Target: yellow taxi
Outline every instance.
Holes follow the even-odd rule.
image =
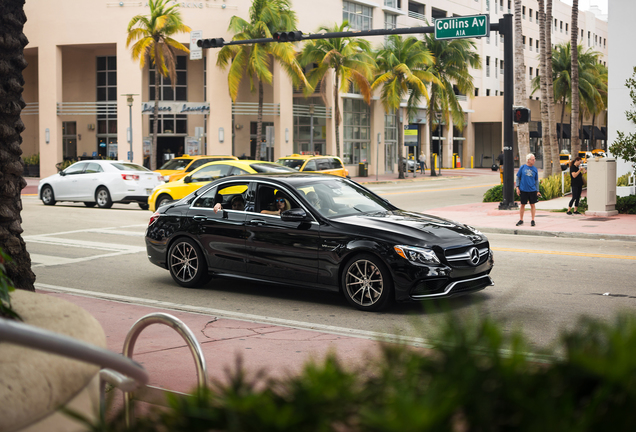
[[[593,156],[591,152],[587,151],[579,151],[578,154],[578,158],[579,156],[582,160],[581,165],[585,167],[587,164],[587,162],[588,158],[592,158]]]
[[[160,185],[155,188],[148,200],[149,208],[152,212],[171,201],[178,200],[186,196],[215,179],[226,176],[256,173],[295,172],[295,170],[272,162],[252,160],[223,160],[208,163],[194,170],[190,173],[186,174],[183,178]]]
[[[570,163],[571,159],[571,155],[568,153],[561,153],[559,159],[560,157],[560,162],[561,168],[562,170],[566,170],[568,167]]]
[[[349,173],[342,161],[339,157],[335,156],[303,155],[297,154],[292,154],[292,155],[280,158],[275,163],[292,168],[297,171],[304,172],[313,172],[326,173],[344,177],[349,177]]]
[[[161,174],[164,178],[166,182],[171,181],[175,181],[182,178],[187,174],[199,167],[210,162],[222,160],[238,160],[237,156],[227,155],[201,155],[197,156],[183,155],[182,156],[176,157],[168,161],[155,171]]]

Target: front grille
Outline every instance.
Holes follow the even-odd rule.
[[[452,267],[474,267],[483,264],[488,259],[489,253],[489,246],[488,241],[474,246],[466,246],[457,248],[447,249],[444,252],[444,260]],[[477,262],[472,262],[472,251],[474,247],[478,250],[479,258]]]
[[[479,290],[494,284],[492,280],[486,273],[482,275],[466,279],[458,280],[451,282],[447,279],[435,279],[425,280],[418,284],[411,292],[411,298],[416,300],[420,299],[448,297]]]

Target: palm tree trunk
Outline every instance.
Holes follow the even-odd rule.
[[[563,141],[563,137],[564,127],[563,127],[565,108],[566,102],[566,98],[564,97],[563,96],[562,103],[561,121],[560,124],[561,124],[559,136],[559,141],[561,144],[562,146]]]
[[[549,116],[548,105],[547,82],[547,76],[551,68],[547,68],[546,55],[547,44],[544,37],[540,37],[540,73],[541,109],[542,132],[543,152],[543,177],[549,177],[552,173],[552,166],[551,162],[552,154]],[[544,0],[538,0],[539,12],[539,18],[540,34],[545,36],[546,30],[546,17],[544,4]]]
[[[556,126],[554,108],[555,108],[552,69],[552,46],[551,42],[552,16],[552,0],[547,0],[546,7],[546,27],[545,31],[546,55],[546,68],[542,70],[547,71],[546,76],[547,84],[548,106],[548,112],[550,125],[549,134],[550,132],[551,155],[552,166],[551,171],[552,174],[560,172],[560,166],[559,157],[560,151],[558,141],[556,135]]]
[[[340,119],[339,96],[339,68],[335,68],[334,98],[334,102],[335,112],[334,116],[335,130],[336,154],[336,156],[340,157],[340,143],[339,136]]]
[[[431,86],[431,90],[429,102],[429,106],[427,112],[429,119],[428,118],[429,130],[429,135],[430,147],[429,151],[430,159],[430,170],[431,176],[437,176],[435,168],[433,152],[433,120],[435,116],[434,110],[436,95],[434,90],[434,86]]]
[[[264,97],[263,86],[262,81],[259,80],[258,97],[259,97],[258,104],[257,126],[256,137],[256,150],[255,160],[261,160],[262,143],[263,141],[262,136],[263,132],[262,128],[263,110],[263,105]],[[269,155],[267,155],[265,160],[268,160]]]
[[[397,111],[398,129],[397,139],[398,151],[398,179],[405,179],[405,166],[404,157],[403,150],[404,152],[403,146],[404,148],[403,141],[403,124],[401,112],[401,107],[398,107]]]
[[[159,100],[160,100],[159,89],[159,84],[160,76],[159,69],[155,63],[155,103],[153,113],[153,131],[152,146],[150,158],[150,169],[154,171],[157,169],[157,165],[158,151],[157,146],[158,124]]]
[[[515,81],[515,105],[520,106],[526,106],[527,102],[525,65],[524,60],[524,51],[522,33],[521,0],[515,0]],[[529,136],[529,123],[522,123],[517,125],[517,138],[519,154],[523,157],[530,153]]]
[[[2,203],[0,214],[0,246],[13,260],[12,264],[6,266],[6,275],[12,280],[15,287],[26,290],[34,291],[35,276],[31,269],[31,260],[24,241],[21,236],[22,231],[20,214],[22,207],[20,191],[26,186],[26,182],[22,176],[24,167],[21,157],[22,151],[21,147],[22,139],[20,134],[26,128],[20,118],[21,111],[26,105],[22,97],[24,81],[21,71],[28,65],[22,52],[28,41],[22,30],[27,17],[23,11],[24,0],[4,0],[0,5],[0,88],[4,89],[0,111],[0,203]]]
[[[571,111],[572,125],[571,129],[573,134],[571,142],[572,155],[578,155],[578,151],[580,150],[579,129],[579,122],[578,118],[580,101],[579,94],[579,82],[578,59],[578,44],[577,40],[578,32],[578,0],[573,0],[571,22],[571,94],[572,106]]]

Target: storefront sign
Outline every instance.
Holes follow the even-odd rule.
[[[158,109],[160,114],[209,114],[210,110],[210,106],[209,102],[174,102],[160,101]],[[144,102],[142,105],[142,114],[153,114],[154,110],[154,102]]]

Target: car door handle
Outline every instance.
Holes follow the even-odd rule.
[[[205,216],[195,216],[192,218],[196,221],[203,222],[203,221],[207,221],[209,219]]]
[[[249,225],[256,226],[260,226],[265,224],[265,221],[261,219],[253,219],[247,224]]]

